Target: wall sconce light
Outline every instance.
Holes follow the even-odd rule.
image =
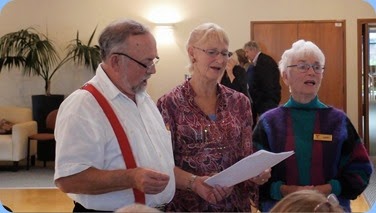
[[[155,36],[158,44],[161,44],[166,45],[173,44],[175,41],[174,33],[174,29],[173,25],[162,24],[158,24],[155,28]]]
[[[173,24],[181,21],[182,19],[181,15],[180,15],[176,9],[170,6],[160,6],[158,7],[154,7],[150,9],[147,19],[152,22],[152,23],[165,25],[166,24]]]
[[[169,45],[175,43],[174,28],[174,24],[179,22],[183,19],[182,18],[181,14],[179,13],[177,9],[169,5],[162,5],[164,6],[159,6],[150,8],[147,18],[152,23],[156,24],[155,31],[155,36],[158,44]]]

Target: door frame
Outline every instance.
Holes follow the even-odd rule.
[[[364,144],[369,154],[370,153],[369,122],[369,102],[368,91],[368,81],[369,79],[368,74],[362,74],[369,72],[369,66],[364,66],[363,65],[363,41],[363,25],[365,24],[376,23],[376,19],[357,19],[357,56],[358,64],[357,62],[358,76],[358,131],[361,137],[363,138]],[[365,56],[368,58],[370,56]],[[368,55],[368,53],[365,54]],[[364,71],[363,68],[364,67]]]

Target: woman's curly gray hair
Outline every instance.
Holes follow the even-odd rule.
[[[319,47],[317,45],[310,41],[306,41],[302,39],[301,39],[292,44],[292,47],[284,52],[281,57],[281,59],[279,62],[279,67],[281,75],[282,76],[284,72],[288,71],[287,70],[287,66],[291,65],[292,61],[296,59],[296,57],[300,57],[308,55],[314,55],[318,58],[320,65],[325,65],[325,57],[323,53]]]

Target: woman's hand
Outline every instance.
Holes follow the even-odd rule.
[[[310,185],[306,186],[289,185],[282,185],[280,188],[281,193],[283,197],[284,197],[291,193],[302,190],[313,190],[314,188],[315,187]]]
[[[233,187],[222,187],[218,185],[217,185],[213,187],[205,183],[204,181],[210,177],[208,176],[203,176],[201,177],[197,177],[193,183],[192,186],[192,190],[205,200],[210,203],[215,204],[219,202],[228,197],[232,193],[233,189]]]
[[[257,184],[258,185],[262,185],[268,181],[270,179],[271,175],[271,168],[270,168],[266,170],[265,170],[258,175],[258,176],[251,178],[251,181]]]
[[[289,185],[282,185],[280,189],[281,191],[282,196],[285,196],[293,192],[299,191],[302,190],[313,190],[320,191],[318,192],[325,194],[323,195],[328,195],[331,193],[332,189],[330,184],[325,184],[323,185],[315,185],[317,186],[309,185],[305,186]]]
[[[330,184],[324,184],[322,185],[318,185],[314,186],[314,190],[318,191],[324,194],[324,195],[328,195],[332,193],[332,188]]]
[[[226,66],[226,70],[227,72],[231,72],[232,74],[232,71],[235,65],[237,65],[237,63],[233,58],[229,58]]]

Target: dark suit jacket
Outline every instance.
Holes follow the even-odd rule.
[[[253,68],[251,66],[249,69],[247,72],[251,72],[248,76],[248,80],[249,92],[253,101],[253,106],[255,110],[259,115],[270,109],[274,108],[278,106],[281,99],[281,95],[280,74],[278,66],[274,59],[268,55],[260,52],[256,64]],[[253,69],[252,72],[250,69]]]

